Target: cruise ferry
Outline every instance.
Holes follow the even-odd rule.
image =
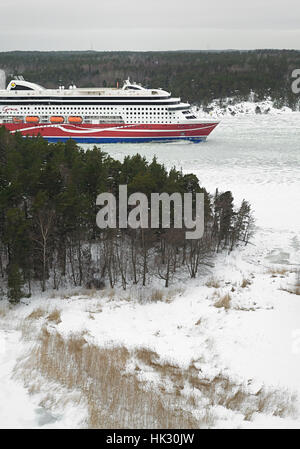
[[[8,84],[6,89],[0,91],[0,125],[4,126],[12,133],[20,132],[24,136],[35,136],[39,135],[52,142],[65,141],[70,138],[80,143],[140,142],[186,140],[197,142],[204,141],[217,125],[216,121],[206,121],[200,118],[188,103],[182,102],[180,98],[172,97],[170,93],[161,89],[149,89],[128,80],[119,88],[78,88],[73,84],[66,88],[60,85],[58,89],[48,89],[34,83],[26,81],[21,77],[17,77]]]

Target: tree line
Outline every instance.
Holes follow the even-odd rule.
[[[238,100],[247,100],[251,91],[255,92],[255,100],[261,100],[269,96],[275,101],[278,107],[286,105],[294,108],[299,108],[299,96],[292,93],[291,86],[292,80],[291,75],[293,70],[300,67],[300,51],[292,50],[266,50],[247,51],[208,51],[138,52],[100,52],[94,51],[78,52],[0,52],[0,68],[5,70],[9,81],[14,75],[22,75],[29,80],[53,88],[61,84],[68,88],[71,83],[75,83],[78,87],[101,86],[116,86],[124,81],[129,76],[132,80],[149,87],[156,88],[160,87],[169,91],[196,105],[206,105],[213,99],[223,99],[227,97],[234,97]]]
[[[40,137],[24,139],[20,134],[10,135],[4,127],[0,127],[0,293],[16,303],[24,295],[31,295],[33,286],[39,285],[42,291],[67,285],[82,286],[94,288],[121,286],[125,289],[130,285],[136,284],[147,285],[153,276],[159,277],[167,288],[177,272],[184,272],[192,278],[196,277],[201,267],[210,264],[214,254],[225,249],[231,251],[237,244],[247,244],[253,232],[253,219],[249,203],[244,200],[239,208],[235,208],[232,192],[215,192],[215,196],[210,196],[194,174],[185,174],[173,168],[169,171],[155,159],[150,162],[138,154],[126,157],[122,162],[114,159],[97,147],[84,151],[71,140],[64,143],[52,144]],[[143,192],[149,199],[152,192],[181,193],[203,193],[205,206],[205,228],[203,238],[195,240],[185,240],[185,229],[164,228],[152,229],[101,229],[97,227],[96,216],[99,209],[96,205],[97,194],[111,191],[117,198],[119,184],[128,184],[128,193]]]

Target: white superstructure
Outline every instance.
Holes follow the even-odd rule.
[[[74,85],[70,85],[67,89],[61,86],[57,89],[46,89],[39,85],[19,79],[15,79],[10,82],[6,90],[0,90],[0,121],[7,124],[16,117],[36,116],[40,117],[40,123],[46,123],[50,116],[81,116],[84,123],[89,123],[93,124],[102,123],[159,124],[186,124],[199,120],[198,114],[191,110],[190,104],[181,102],[180,98],[171,97],[170,93],[161,89],[146,89],[140,85],[127,80],[121,88],[78,88]]]

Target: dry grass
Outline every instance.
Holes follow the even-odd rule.
[[[132,354],[123,346],[102,348],[89,343],[85,334],[71,336],[66,340],[56,332],[50,332],[45,326],[40,330],[39,343],[19,367],[31,382],[28,387],[32,394],[40,393],[45,382],[32,374],[39,371],[54,389],[44,390],[44,397],[41,403],[45,408],[58,406],[57,391],[70,392],[61,396],[60,405],[70,400],[79,405],[86,404],[89,416],[83,425],[89,428],[101,428],[110,429],[121,428],[188,429],[213,427],[216,422],[214,407],[221,406],[242,415],[249,421],[256,412],[283,417],[293,415],[296,398],[287,391],[268,390],[263,387],[254,394],[248,390],[247,385],[241,384],[220,373],[212,379],[205,379],[193,361],[187,369],[168,363],[163,363],[157,353],[147,348],[141,347]],[[130,374],[125,370],[133,355],[136,361],[136,374],[142,369],[157,372],[161,380],[154,387],[138,380],[135,374]],[[193,414],[194,410],[198,413],[197,420]],[[166,391],[166,385],[172,386]],[[34,383],[35,378],[39,379]]]
[[[295,285],[296,287],[300,287],[300,270],[298,270],[296,271],[295,280]]]
[[[207,287],[220,288],[220,282],[214,278],[213,277],[209,279],[205,284]]]
[[[153,289],[150,296],[150,301],[155,302],[162,301],[164,297],[162,290],[157,289]]]
[[[272,267],[268,269],[267,273],[271,274],[274,278],[275,277],[278,275],[284,276],[285,275],[289,272],[289,270],[285,268],[279,267]]]
[[[4,305],[2,305],[4,306],[0,305],[0,317],[2,318],[6,316],[8,312],[8,307]]]
[[[108,290],[99,291],[94,288],[88,289],[90,288],[81,287],[79,289],[79,286],[76,290],[62,291],[57,291],[53,292],[49,295],[49,299],[60,299],[64,300],[69,299],[73,297],[84,297],[91,298],[97,296],[97,297],[101,296],[101,297],[105,295],[106,294]]]
[[[81,293],[79,294],[86,297],[93,297],[97,294],[98,297],[99,295],[99,291],[98,291],[94,288],[90,288],[92,289],[82,289]]]
[[[241,288],[245,288],[249,286],[250,284],[251,286],[251,281],[245,278],[244,278],[241,284]]]
[[[86,309],[85,307],[85,311],[89,313],[90,314],[96,314],[104,312],[102,306],[100,302],[97,303],[89,304],[88,302]]]
[[[37,394],[41,392],[41,384],[38,382],[31,384],[28,388],[29,395],[30,394]]]
[[[231,303],[231,296],[227,293],[214,303],[214,306],[217,308],[223,308],[226,310],[230,309]]]
[[[22,339],[25,341],[31,340],[34,335],[36,331],[36,329],[34,325],[32,323],[33,320],[29,320],[28,317],[18,323],[18,330],[20,330]]]
[[[116,293],[114,289],[109,289],[107,293],[107,295],[109,299],[109,300],[113,300],[115,296]]]
[[[54,322],[52,323],[59,324],[61,321],[61,315],[59,310],[58,309],[54,309],[47,317],[47,320],[50,322]]]
[[[84,398],[88,409],[87,428],[196,428],[199,424],[189,411],[183,410],[168,396],[162,397],[160,393],[152,389],[144,389],[135,376],[127,373],[125,369],[130,355],[125,347],[102,348],[88,343],[85,335],[73,336],[65,340],[57,333],[51,333],[43,326],[40,336],[40,343],[25,361],[29,377],[34,369],[41,371],[44,377],[61,385],[69,390],[79,390]],[[39,391],[39,385],[29,387],[32,393]],[[51,396],[49,392],[49,401],[43,402],[46,407],[51,405]],[[144,354],[146,360],[150,360],[146,349],[139,354]]]
[[[203,410],[203,414],[201,421],[201,426],[212,427],[215,422],[215,418],[211,408],[220,405],[235,412],[244,414],[244,419],[249,420],[256,413],[266,413],[271,415],[283,417],[293,415],[295,410],[294,405],[296,400],[296,396],[288,391],[272,390],[268,390],[262,386],[261,389],[254,394],[248,390],[247,385],[239,384],[228,377],[220,373],[212,379],[207,379],[202,377],[198,369],[191,363],[187,369],[181,369],[180,367],[164,363],[160,365],[158,354],[145,348],[141,348],[135,352],[136,357],[145,364],[159,372],[164,379],[175,386],[177,398],[177,402],[184,410],[189,405],[194,409]],[[199,392],[196,395],[192,393],[184,397],[182,391],[188,384],[191,388],[191,392]],[[203,403],[208,404],[203,409]]]
[[[135,350],[135,356],[145,364],[149,366],[155,366],[159,364],[158,362],[159,358],[158,354],[155,352],[147,348],[143,347]]]
[[[168,303],[169,303],[177,296],[181,296],[184,290],[181,288],[172,288],[170,289],[164,290],[165,294],[165,296],[164,300]]]
[[[47,310],[44,309],[40,307],[39,307],[35,309],[26,317],[26,319],[31,320],[37,320],[43,317],[47,314]]]
[[[68,299],[74,296],[80,296],[81,294],[81,290],[75,289],[77,290],[68,290],[67,292],[64,290],[57,290],[50,293],[48,297],[50,299]]]
[[[139,303],[144,304],[151,302],[163,301],[169,304],[176,296],[180,296],[183,292],[182,288],[166,288],[162,289],[154,288],[152,289],[140,287],[133,293],[133,297],[137,299]]]

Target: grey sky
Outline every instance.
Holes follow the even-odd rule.
[[[90,49],[99,50],[165,50],[188,49],[216,49],[289,48],[300,49],[300,0],[294,0],[209,0],[60,0],[52,0],[45,2],[41,0],[0,0],[0,51],[19,50],[85,50]]]

